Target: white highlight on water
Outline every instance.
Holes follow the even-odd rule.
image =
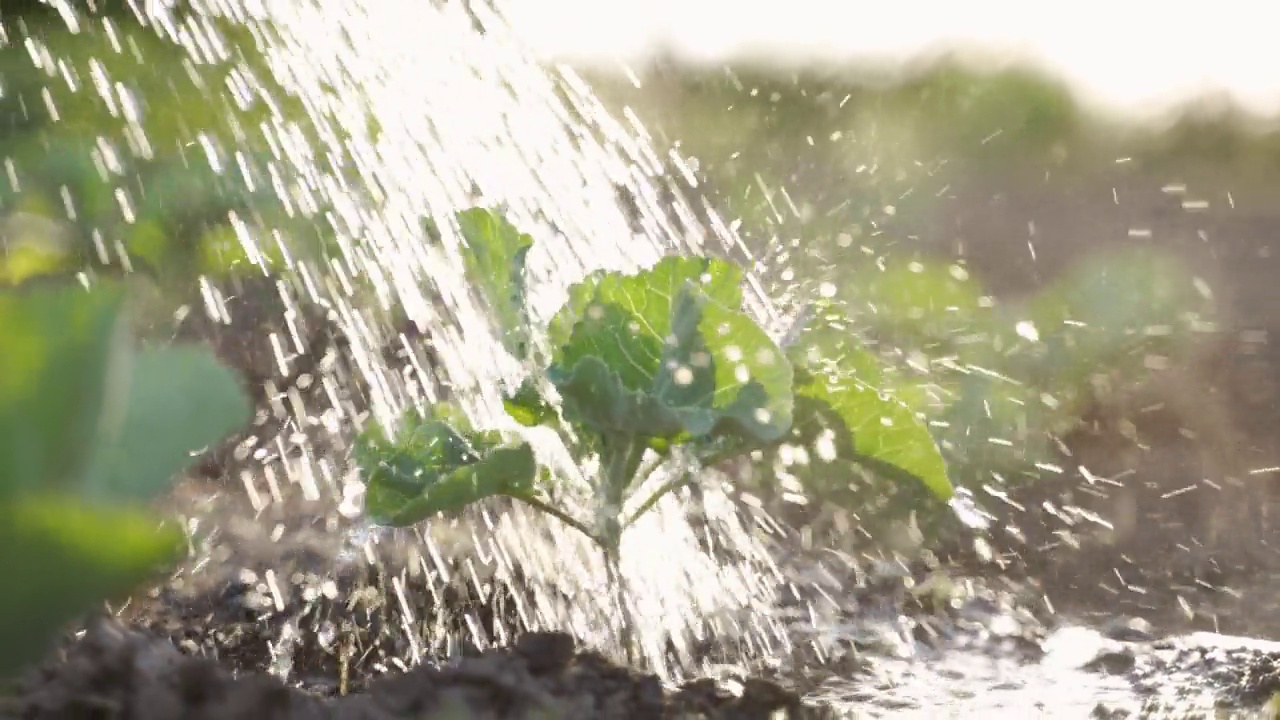
[[[504,354],[465,280],[450,217],[470,205],[504,205],[511,220],[537,240],[529,264],[535,317],[544,318],[563,300],[565,287],[593,268],[631,269],[672,251],[700,253],[713,243],[742,254],[741,242],[718,217],[681,234],[670,216],[698,217],[686,201],[658,200],[664,161],[644,140],[648,135],[633,116],[622,122],[608,115],[581,80],[565,67],[550,72],[530,59],[491,7],[472,2],[473,18],[459,4],[404,0],[257,2],[249,0],[206,0],[205,14],[179,24],[171,18],[155,21],[200,54],[217,34],[207,19],[215,15],[243,24],[259,40],[273,76],[304,105],[318,142],[307,142],[302,131],[277,117],[261,129],[277,156],[276,177],[299,178],[294,187],[276,183],[283,200],[299,207],[316,206],[316,196],[329,201],[343,254],[328,267],[294,266],[311,300],[333,307],[351,344],[351,360],[372,401],[371,420],[389,423],[406,404],[432,401],[429,378],[402,376],[377,354],[381,332],[375,309],[399,306],[433,335],[443,374],[479,424],[502,422],[499,388],[520,369]],[[766,554],[724,498],[711,491],[706,503],[716,541],[743,559],[732,563],[701,553],[684,507],[672,496],[624,538],[623,567],[636,607],[644,656],[658,672],[674,678],[689,660],[704,621],[730,633],[737,622],[745,643],[761,648],[783,642],[765,615],[740,624],[737,611],[750,607],[763,613],[773,592]],[[617,647],[617,629],[601,555],[572,530],[517,507],[493,520],[489,539],[480,543],[500,575],[518,567],[529,577],[572,595],[567,604],[548,592],[527,615],[537,625],[564,629],[605,648]],[[565,482],[582,487],[582,473],[555,444],[540,443],[539,452],[554,462]],[[634,235],[615,195],[619,184],[639,199],[642,231]],[[748,288],[748,309],[772,328],[780,324],[756,287]],[[437,220],[445,246],[429,247],[420,223],[425,216]],[[348,486],[337,497],[348,512],[353,498]],[[670,664],[665,644],[669,637],[677,651],[677,664]],[[439,555],[428,539],[424,555]]]

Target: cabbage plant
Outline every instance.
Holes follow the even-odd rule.
[[[0,510],[0,674],[4,678],[34,659],[67,624],[102,600],[121,598],[185,551],[184,534],[172,525],[165,527],[147,512],[144,503],[167,488],[174,475],[192,463],[192,454],[227,435],[249,419],[249,404],[234,374],[205,350],[181,346],[136,349],[122,311],[123,294],[119,286],[103,285],[87,290],[78,284],[39,284],[6,288],[0,296]]]
[[[582,532],[602,550],[620,594],[618,567],[622,534],[667,494],[696,480],[700,468],[737,460],[790,443],[811,445],[819,441],[846,460],[921,485],[945,500],[952,494],[945,463],[924,423],[905,405],[862,381],[856,369],[834,358],[807,352],[803,342],[784,349],[742,309],[742,268],[713,258],[670,256],[639,272],[595,271],[569,289],[567,299],[545,328],[532,328],[525,296],[525,259],[534,242],[495,211],[477,207],[457,216],[467,279],[487,303],[504,345],[530,371],[521,386],[505,398],[505,411],[521,425],[554,428],[583,465],[595,460],[593,487],[597,511],[591,519],[576,517],[547,498],[547,471],[539,466],[532,448],[520,433],[474,427],[458,409],[444,404],[405,415],[395,431],[371,425],[363,434],[355,455],[366,477],[366,514],[378,525],[407,526],[497,495],[516,499],[550,514]],[[666,464],[671,479],[641,493],[651,471]]]

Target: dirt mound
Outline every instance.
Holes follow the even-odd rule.
[[[468,656],[446,666],[424,665],[402,674],[375,680],[362,694],[328,697],[289,687],[269,675],[253,673],[235,676],[210,659],[183,655],[170,642],[125,627],[113,619],[95,621],[81,640],[69,644],[56,658],[28,675],[6,714],[28,720],[51,720],[93,718],[127,720],[302,719],[461,718],[720,718],[823,717],[822,711],[801,706],[798,694],[763,679],[747,679],[738,693],[709,679],[691,682],[674,691],[665,689],[657,677],[614,665],[597,653],[579,650],[571,637],[558,633],[526,633],[511,646]]]

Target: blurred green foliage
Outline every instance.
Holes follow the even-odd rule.
[[[725,218],[741,221],[739,232],[756,257],[767,258],[775,290],[786,290],[783,268],[803,279],[845,266],[857,252],[902,256],[970,257],[973,271],[1000,275],[985,278],[997,292],[1032,289],[1036,273],[1055,274],[1103,240],[1099,225],[1088,220],[1095,200],[1107,222],[1165,226],[1178,211],[1160,189],[1167,185],[1191,188],[1191,197],[1212,200],[1213,212],[1196,211],[1199,223],[1211,225],[1269,212],[1278,188],[1274,169],[1280,162],[1280,122],[1254,117],[1226,103],[1197,102],[1161,118],[1139,122],[1083,105],[1064,84],[1029,69],[978,71],[945,57],[926,66],[884,69],[858,66],[788,71],[757,64],[714,68],[667,63],[642,72],[642,87],[600,72],[585,72],[609,108],[634,112],[655,136],[696,161],[701,193],[711,194]],[[1060,231],[1030,268],[998,257],[1014,248],[1012,236],[1040,214],[1052,215]],[[1060,237],[1067,226],[1083,237]]]
[[[122,3],[80,3],[71,20],[41,4],[7,7],[0,20],[6,42],[0,42],[0,267],[0,281],[18,282],[31,273],[140,272],[161,290],[157,302],[170,307],[191,296],[197,276],[223,282],[233,275],[275,273],[293,261],[322,259],[336,250],[324,207],[299,180],[270,138],[272,126],[308,136],[310,125],[303,107],[274,83],[249,29],[208,17],[178,14],[179,21],[197,23],[202,33],[222,37],[229,52],[204,58],[144,24]]]
[[[79,286],[40,285],[0,293],[0,327],[6,351],[0,354],[0,575],[5,579],[0,598],[0,678],[35,660],[62,628],[103,599],[118,599],[182,553],[184,533],[149,517],[143,504],[165,490],[175,475],[192,462],[192,454],[223,437],[249,420],[249,405],[235,376],[206,352],[182,347],[136,349],[123,316],[124,295],[118,286],[102,286],[90,291]]]
[[[988,295],[963,266],[925,259],[901,260],[877,257],[845,269],[854,278],[828,303],[842,312],[817,316],[814,343],[830,357],[870,356],[855,363],[861,381],[898,397],[927,421],[947,460],[953,482],[983,498],[989,489],[998,495],[1056,470],[1057,441],[1075,428],[1090,408],[1142,380],[1152,370],[1176,365],[1193,350],[1198,331],[1208,326],[1215,310],[1211,295],[1188,268],[1168,256],[1139,248],[1086,259],[1036,295],[1004,303]],[[937,502],[910,484],[891,482],[834,457],[825,461],[811,452],[800,456],[778,454],[757,473],[752,489],[772,496],[791,479],[811,501],[810,520],[820,517],[826,504],[854,513],[863,532],[881,540],[913,515],[916,529],[926,538],[956,519]]]

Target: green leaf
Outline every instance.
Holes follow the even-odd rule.
[[[187,250],[197,272],[217,281],[228,280],[239,274],[264,274],[270,272],[278,272],[286,266],[286,259],[280,245],[274,242],[264,243],[256,248],[252,257],[234,227],[229,225],[216,225],[201,234],[195,242],[195,247]]]
[[[138,216],[143,219],[157,221],[173,236],[191,237],[212,225],[226,223],[229,211],[249,209],[252,192],[243,183],[238,169],[223,173],[218,171],[207,162],[191,162],[175,156],[147,164],[142,170],[149,189],[138,206]]]
[[[789,434],[791,438],[812,441],[818,436],[802,437],[806,431],[820,432],[827,426],[809,427],[800,420],[812,409],[812,402],[799,395],[800,383],[812,382],[817,372],[838,372],[843,376],[872,387],[881,387],[886,378],[886,366],[879,358],[862,346],[853,331],[846,315],[829,303],[824,303],[818,308],[816,317],[799,336],[797,342],[789,347],[787,353],[793,367],[793,389],[795,393],[794,424]],[[773,450],[777,444],[771,440],[767,442],[745,436],[723,436],[714,438],[697,438],[692,443],[701,462],[709,466],[759,450]],[[844,449],[852,455],[854,446],[848,445]]]
[[[633,391],[626,387],[619,374],[597,357],[586,357],[573,366],[568,372],[554,367],[551,376],[564,401],[567,416],[576,421],[584,423],[603,435],[638,435],[649,437],[668,438],[686,432],[686,420],[703,433],[707,432],[702,416],[694,417],[694,412],[684,413],[682,408],[670,407],[649,391]]]
[[[235,374],[219,362],[212,353],[197,347],[174,347],[144,351],[135,356],[128,390],[127,410],[117,423],[103,428],[104,437],[84,488],[87,497],[103,499],[149,499],[167,487],[173,476],[193,463],[192,453],[220,440],[250,420],[250,404]]]
[[[481,208],[472,208],[457,215],[463,241],[463,256],[468,282],[481,291],[498,323],[504,345],[516,358],[525,359],[528,355],[529,347],[527,310],[525,304],[525,282],[524,275],[527,255],[533,244],[531,236],[521,233],[497,211]]]
[[[129,228],[125,243],[132,260],[136,265],[140,259],[144,265],[151,268],[171,268],[169,262],[174,250],[168,234],[158,220],[149,219],[137,223]]]
[[[904,404],[847,375],[799,370],[796,377],[796,419],[793,436],[808,447],[814,447],[825,433],[830,432],[835,457],[853,460],[889,478],[915,478],[940,499],[949,499],[953,491],[942,455],[924,423]]]
[[[72,198],[79,222],[85,228],[107,224],[110,211],[119,217],[119,204],[114,195],[115,184],[105,180],[95,165],[94,152],[100,152],[92,137],[80,136],[64,137],[55,142],[12,142],[7,149],[15,151],[11,157],[16,167],[21,168],[23,181],[17,188],[7,183],[0,191],[0,206],[24,213],[34,213],[50,219],[67,217],[64,197]],[[84,232],[79,239],[88,241],[88,232]]]
[[[535,378],[529,377],[523,381],[515,393],[505,397],[503,401],[506,412],[521,425],[528,427],[552,424],[558,420],[557,410],[543,395],[539,389]]]
[[[761,328],[735,306],[725,305],[720,297],[740,302],[740,270],[731,264],[711,259],[670,257],[648,270],[634,275],[611,272],[596,273],[570,291],[570,300],[551,323],[550,334],[556,348],[548,377],[561,393],[567,416],[590,425],[604,434],[629,434],[669,440],[678,435],[699,436],[724,430],[766,440],[781,437],[791,425],[791,367],[784,354]]]
[[[710,409],[708,432],[727,418],[735,429],[750,437],[765,439],[781,437],[791,427],[793,402],[793,370],[785,354],[759,325],[736,307],[725,306],[692,284],[684,287],[673,310],[672,332],[655,385],[656,394],[669,404]]]
[[[0,571],[5,578],[3,597],[5,612],[0,617],[0,677],[8,676],[42,655],[65,625],[104,599],[118,600],[154,575],[159,569],[180,559],[184,546],[182,533],[175,527],[163,528],[141,511],[129,509],[103,509],[58,496],[42,495],[0,503]]]
[[[28,245],[19,245],[15,248],[7,251],[0,258],[0,285],[20,285],[34,278],[51,276],[67,272],[72,266],[65,254],[50,251]]]
[[[438,513],[457,511],[484,498],[501,495],[519,498],[534,497],[537,466],[532,449],[527,443],[504,445],[498,433],[471,431],[458,417],[450,421],[408,413],[405,418],[399,435],[391,441],[380,428],[373,427],[363,435],[357,449],[357,461],[365,472],[366,488],[366,512],[376,524],[407,527]]]
[[[861,340],[855,333],[852,322],[846,313],[835,303],[824,301],[818,304],[813,317],[788,351],[788,356],[794,366],[812,369],[834,365],[861,382],[878,387],[884,379],[885,365],[880,359],[866,349]]]
[[[670,256],[661,260],[649,269],[637,274],[630,274],[613,271],[599,271],[592,273],[569,289],[569,297],[548,326],[548,339],[554,349],[567,345],[578,324],[585,318],[592,307],[619,306],[630,318],[658,323],[647,328],[636,337],[665,339],[669,326],[672,306],[681,288],[688,282],[698,283],[704,294],[726,306],[736,308],[742,305],[742,270],[734,264],[713,258]]]
[[[24,292],[0,293],[0,325],[5,349],[0,354],[0,497],[45,486],[65,487],[78,479],[92,458],[103,413],[112,405],[110,374],[120,370],[119,356],[127,350],[118,316],[121,300],[119,288],[102,288],[90,293],[78,286],[33,288]]]

